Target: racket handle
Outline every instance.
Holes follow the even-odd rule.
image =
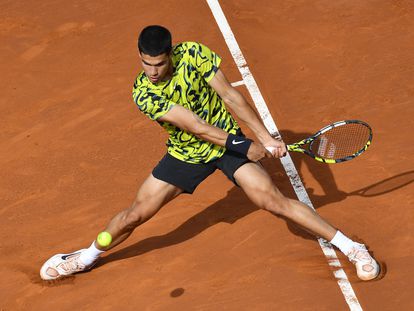
[[[274,153],[273,152],[276,148],[271,146],[268,146],[264,148],[267,149],[270,153]],[[291,145],[287,145],[286,143],[285,147],[286,145],[286,150],[291,151],[292,149]]]
[[[272,155],[273,153],[273,151],[277,149],[276,148],[271,146],[268,146],[264,148],[271,153]],[[290,151],[288,148],[289,145],[284,145],[286,146],[286,150]],[[286,153],[282,155],[282,157],[286,156]]]

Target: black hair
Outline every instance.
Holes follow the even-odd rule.
[[[146,54],[150,56],[157,56],[165,53],[169,54],[172,48],[172,39],[171,34],[168,29],[162,26],[156,25],[152,25],[144,28],[141,32],[138,39],[138,48],[140,53]]]

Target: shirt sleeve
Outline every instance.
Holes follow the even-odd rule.
[[[156,121],[170,111],[175,104],[174,102],[168,100],[163,96],[151,90],[138,88],[133,90],[133,98],[136,104],[140,110],[152,120]]]
[[[189,54],[193,56],[193,65],[206,81],[209,82],[215,75],[219,68],[221,61],[221,57],[204,45],[199,43],[195,43],[191,49],[193,51]]]

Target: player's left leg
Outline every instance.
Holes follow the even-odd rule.
[[[281,215],[295,222],[316,235],[329,241],[333,239],[337,231],[333,226],[323,219],[311,208],[299,201],[287,198],[282,194],[274,184],[266,171],[258,163],[246,163],[235,172],[234,176],[237,182],[253,203],[259,207],[276,215]]]
[[[356,265],[358,276],[364,280],[368,280],[376,278],[379,274],[380,268],[376,261],[369,254],[364,245],[354,242],[345,236],[328,222],[321,217],[311,208],[299,201],[290,199],[284,196],[277,188],[272,181],[270,177],[260,164],[251,162],[243,165],[236,170],[234,177],[237,183],[244,191],[253,203],[259,207],[274,214],[283,216],[291,220],[300,225],[317,236],[325,239],[336,246]]]

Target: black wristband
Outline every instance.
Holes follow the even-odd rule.
[[[233,151],[241,154],[246,155],[252,142],[252,141],[242,136],[238,136],[233,134],[229,134],[226,141],[226,145],[225,146],[227,150]]]

